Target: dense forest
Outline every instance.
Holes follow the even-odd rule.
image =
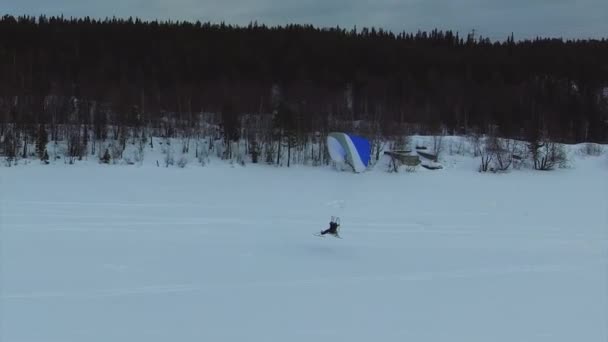
[[[317,28],[306,24],[274,27],[253,23],[245,27],[197,22],[143,21],[136,19],[105,19],[49,17],[15,17],[7,15],[0,19],[0,154],[9,155],[34,153],[26,150],[28,145],[53,140],[67,141],[70,154],[83,155],[93,142],[130,137],[184,137],[217,136],[227,143],[245,140],[253,160],[268,146],[298,148],[323,138],[331,130],[347,130],[370,137],[395,137],[411,134],[482,134],[491,132],[503,137],[532,140],[541,136],[563,143],[608,142],[608,39],[567,41],[551,38],[517,41],[512,36],[496,42],[469,33],[464,37],[449,31],[396,33],[374,28]],[[38,145],[38,154],[42,156],[44,148]]]

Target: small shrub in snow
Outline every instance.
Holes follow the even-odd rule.
[[[182,155],[178,161],[177,163],[178,167],[183,168],[188,164],[188,160],[186,156],[184,155]]]
[[[41,162],[46,165],[50,164],[49,163],[49,156],[48,152],[45,148],[41,158]]]
[[[528,146],[532,160],[534,169],[543,171],[552,170],[556,167],[563,168],[568,167],[568,159],[564,148],[562,144],[557,143],[545,140],[536,141],[530,142]]]
[[[10,167],[14,164],[13,163],[14,158],[12,157],[5,157],[5,166]]]
[[[36,141],[36,152],[40,159],[44,162],[43,157],[44,159],[44,154],[46,151],[46,147],[49,141],[47,132],[43,125],[40,125],[37,132]],[[47,162],[48,160],[48,152],[47,154]]]
[[[397,158],[390,158],[390,160],[388,164],[387,165],[387,172],[390,173],[398,173],[400,168],[402,164]]]
[[[443,137],[445,136],[442,132],[440,135],[434,135],[433,138],[433,149],[435,157],[434,161],[437,162],[440,156],[440,155],[443,151],[444,141]]]
[[[465,143],[464,139],[460,138],[458,138],[457,142],[451,141],[449,143],[449,154],[452,155],[464,155],[465,153]]]
[[[398,136],[392,144],[391,149],[394,150],[404,150],[408,149],[411,143],[411,137],[406,135],[404,136]]]
[[[123,159],[124,163],[128,165],[134,165],[135,163],[130,157],[126,157],[124,158]]]
[[[137,163],[141,165],[143,162],[144,156],[144,152],[143,147],[142,149],[138,149],[133,152],[133,160]]]
[[[492,150],[491,144],[488,138],[484,138],[482,143],[477,146],[476,145],[475,154],[476,155],[481,157],[481,163],[479,167],[479,172],[486,172],[490,170],[490,166],[494,158],[494,154]]]
[[[481,163],[479,168],[479,172],[485,172],[489,171],[494,172],[505,172],[512,166],[515,160],[514,156],[517,148],[516,144],[513,140],[507,139],[501,139],[495,136],[486,136],[488,137],[481,138],[475,146],[475,154],[481,156]]]
[[[198,153],[198,161],[202,166],[206,166],[209,162],[209,149],[205,148],[202,148]]]
[[[110,149],[111,158],[114,164],[117,164],[120,159],[122,159],[122,154],[123,150],[119,143],[112,143],[110,146],[109,151]]]
[[[517,150],[517,144],[513,140],[509,139],[495,139],[494,144],[494,148],[493,152],[495,156],[495,159],[493,164],[493,168],[495,171],[502,172],[507,171],[513,164],[514,160],[514,156]]]
[[[137,148],[133,153],[133,160],[140,165],[143,163],[144,157],[144,152],[146,144],[146,139],[144,134],[142,134],[142,135],[137,146]]]
[[[474,155],[475,157],[479,156],[481,159],[480,165],[478,169],[479,172],[486,172],[491,170],[491,165],[495,157],[494,149],[496,148],[496,137],[484,137],[477,135],[472,135],[469,139],[471,140],[471,144],[474,150]]]
[[[270,165],[274,163],[275,151],[275,147],[273,143],[267,143],[265,144],[264,145],[264,158],[266,163]]]
[[[108,147],[107,149],[106,147],[105,152],[100,158],[100,162],[105,164],[109,164],[111,160],[111,156]]]
[[[261,153],[258,142],[255,140],[254,139],[251,143],[250,148],[251,159],[253,164],[257,164],[258,162],[259,157]]]
[[[220,143],[216,143],[215,142],[214,147],[216,153],[216,157],[220,159],[224,159],[224,156],[226,153],[224,144]]]
[[[524,159],[522,158],[521,154],[513,154],[512,159],[513,157],[513,164],[512,162],[513,169],[519,170],[524,163]]]
[[[244,153],[243,153],[239,150],[236,155],[236,161],[239,165],[244,166],[245,166],[245,157]]]
[[[598,144],[594,143],[586,143],[580,148],[580,152],[584,155],[593,156],[599,156],[602,154],[603,150],[602,146]]]
[[[163,145],[162,143],[162,152],[164,155],[164,161],[165,167],[169,167],[170,165],[174,165],[174,153],[172,147],[171,148],[168,138]]]
[[[165,166],[168,167],[171,165],[174,165],[174,158],[172,153],[167,153],[165,156],[164,160],[165,162]]]

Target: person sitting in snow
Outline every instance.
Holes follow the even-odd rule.
[[[339,219],[335,220],[333,216],[329,224],[329,228],[321,232],[321,235],[324,235],[328,233],[334,235],[338,236],[338,229],[340,225],[339,223]]]

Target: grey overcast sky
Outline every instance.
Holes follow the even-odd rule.
[[[516,40],[535,37],[592,38],[608,37],[608,0],[93,0],[0,0],[0,13],[15,15],[60,15],[78,17],[88,16],[97,18],[112,17],[138,17],[144,19],[161,19],[220,22],[242,25],[255,21],[269,25],[283,25],[288,23],[309,24],[325,27],[338,25],[345,28],[380,27],[396,32],[438,29],[458,31],[462,35],[474,29],[480,34],[493,40],[503,40],[513,31]]]

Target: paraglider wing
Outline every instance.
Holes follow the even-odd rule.
[[[338,132],[333,132],[328,135],[327,142],[328,151],[331,157],[334,162],[347,164],[352,167],[354,172],[363,172],[369,164],[371,151],[369,141],[365,138],[344,133]]]
[[[347,155],[347,150],[346,152],[347,144],[343,133],[329,133],[327,140],[327,146],[329,154],[331,158],[334,162],[340,163],[344,163],[346,159]]]
[[[351,140],[355,148],[357,153],[353,155],[354,165],[358,165],[356,172],[361,172],[365,170],[368,166],[370,161],[371,153],[371,146],[368,140],[362,137],[350,135]]]

